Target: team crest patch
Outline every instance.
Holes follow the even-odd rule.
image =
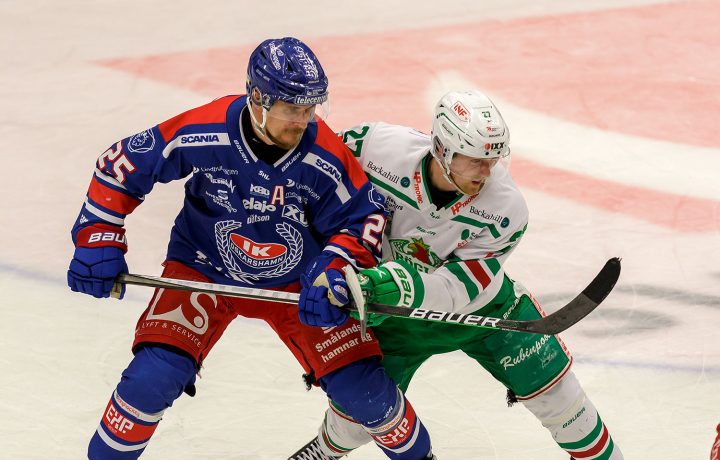
[[[233,279],[249,284],[253,284],[262,279],[282,277],[296,267],[302,257],[303,249],[302,237],[299,231],[287,223],[276,224],[276,232],[284,241],[284,243],[255,241],[241,234],[234,231],[242,227],[242,222],[229,220],[216,223],[215,228],[217,248],[225,266]]]
[[[417,269],[424,272],[429,272],[442,265],[444,261],[436,254],[431,250],[429,245],[424,242],[422,238],[413,238],[409,239],[390,239],[390,245],[395,259],[401,259],[410,263]]]
[[[129,139],[127,143],[127,147],[128,151],[135,153],[146,153],[150,151],[154,148],[155,144],[155,138],[152,130],[146,130],[134,135]]]

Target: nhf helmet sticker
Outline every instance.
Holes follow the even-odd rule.
[[[465,122],[469,121],[469,112],[467,109],[461,102],[458,101],[453,105],[452,110],[455,112],[459,119]]]

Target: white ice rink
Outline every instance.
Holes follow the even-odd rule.
[[[131,287],[124,301],[96,299],[68,291],[64,276],[73,251],[69,231],[83,200],[96,157],[114,142],[218,96],[244,92],[247,53],[263,39],[294,34],[314,48],[330,77],[332,101],[329,124],[337,130],[362,121],[380,119],[429,131],[432,103],[447,89],[474,86],[491,93],[511,127],[513,152],[512,171],[530,204],[531,220],[526,237],[505,268],[551,310],[580,290],[611,255],[623,257],[623,274],[614,292],[596,312],[562,335],[575,357],[574,369],[627,459],[678,460],[707,459],[720,413],[720,109],[720,1],[676,2],[600,0],[329,1],[240,1],[0,0],[0,184],[3,193],[0,214],[0,459],[80,459],[121,372],[129,361],[134,325],[152,291]],[[196,398],[182,397],[166,414],[143,459],[284,459],[314,435],[327,403],[320,390],[304,391],[300,368],[265,323],[238,318],[206,360]],[[439,459],[566,460],[548,434],[520,404],[507,409],[504,389],[463,355],[451,354],[432,358],[417,374],[408,395],[430,430]],[[130,271],[158,275],[171,225],[182,201],[182,183],[159,185],[127,220]],[[354,452],[350,459],[384,459],[373,445]]]

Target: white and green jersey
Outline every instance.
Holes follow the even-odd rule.
[[[420,307],[462,313],[471,313],[490,303],[501,287],[504,274],[502,265],[521,238],[527,226],[528,211],[524,198],[503,165],[498,163],[480,192],[475,195],[458,195],[457,199],[438,210],[431,200],[425,162],[434,161],[430,155],[431,141],[428,135],[406,127],[377,122],[364,124],[342,132],[343,140],[354,153],[377,190],[385,196],[389,215],[383,246],[383,258],[408,261],[420,272],[424,287],[424,297]]]

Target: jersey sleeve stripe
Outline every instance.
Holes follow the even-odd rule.
[[[344,248],[337,245],[329,244],[322,250],[331,252],[342,258],[355,267],[358,267],[358,263],[350,253]]]
[[[178,130],[185,126],[195,124],[224,123],[226,119],[226,115],[228,108],[232,102],[240,96],[227,96],[218,99],[198,108],[187,111],[159,124],[158,128],[166,143],[174,137]]]
[[[106,174],[100,169],[96,168],[94,173],[96,178],[101,181],[119,189],[126,190],[126,187],[118,181],[113,177]]]
[[[335,192],[339,200],[344,204],[352,198],[344,183],[339,178],[340,174],[335,166],[324,160],[315,154],[313,153],[307,153],[303,159],[302,162],[307,164],[315,168],[335,182],[336,185]]]
[[[120,226],[124,226],[124,218],[116,217],[102,210],[90,203],[89,199],[85,200],[84,207],[86,211],[107,222]]]
[[[494,259],[487,259],[483,260],[483,262],[488,268],[493,275],[497,275],[500,272],[501,266],[500,262],[496,259],[492,258]]]
[[[88,198],[94,202],[99,204],[103,207],[120,214],[126,215],[131,213],[141,202],[141,201],[133,197],[115,190],[103,184],[95,177],[93,177],[88,190]]]
[[[358,238],[347,234],[337,234],[330,238],[329,243],[339,246],[348,251],[357,262],[360,268],[368,268],[374,266],[377,262],[372,254],[360,242]]]
[[[455,263],[448,263],[446,267],[465,287],[469,300],[471,301],[476,298],[480,291],[475,283],[471,279],[461,266],[461,264]]]
[[[481,228],[488,228],[492,235],[496,238],[500,238],[500,233],[497,229],[494,224],[490,224],[473,219],[463,215],[459,215],[452,218],[452,220],[460,222]]]
[[[161,155],[165,158],[169,157],[173,150],[183,143],[185,137],[206,138],[211,140],[202,141],[204,140],[195,141],[190,145],[193,147],[203,147],[213,145],[231,145],[229,135],[225,133],[220,133],[211,132],[207,133],[204,133],[178,137],[169,142],[164,148]]]
[[[470,270],[473,275],[479,282],[484,289],[488,287],[490,283],[491,279],[485,270],[485,268],[476,260],[472,260],[464,262],[465,264]]]
[[[508,241],[510,242],[514,242],[522,236],[527,229],[527,224],[525,224],[525,226],[520,230],[516,232],[512,235]]]

